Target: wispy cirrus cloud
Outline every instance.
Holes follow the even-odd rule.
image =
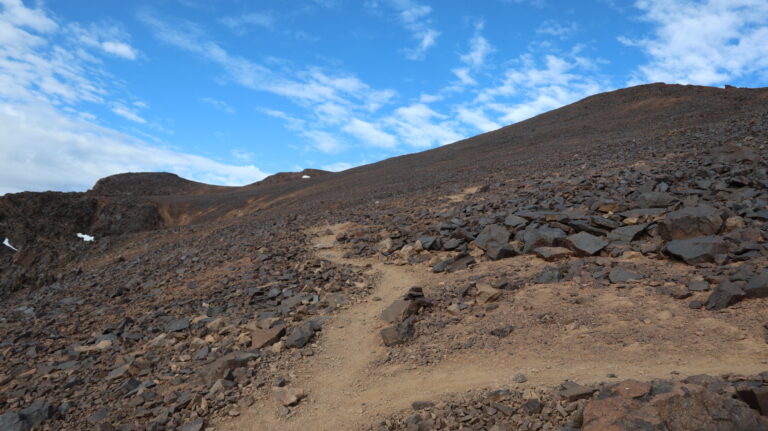
[[[209,97],[204,97],[199,100],[209,105],[220,111],[224,112],[228,114],[235,114],[236,110],[226,102]]]
[[[635,7],[643,13],[642,19],[654,26],[652,35],[638,38],[620,37],[620,41],[629,46],[641,49],[648,56],[648,62],[638,68],[630,84],[659,81],[706,85],[720,84],[765,70],[768,66],[768,2],[760,0],[643,0],[635,2]]]
[[[572,35],[578,31],[579,27],[577,23],[562,23],[555,20],[546,20],[536,29],[536,33],[553,36],[561,38],[566,38]]]
[[[274,27],[276,19],[273,13],[266,11],[262,12],[252,12],[234,16],[227,16],[220,19],[218,21],[236,33],[242,35],[246,33],[251,29],[255,27],[270,29]]]
[[[430,6],[422,4],[413,0],[369,0],[367,3],[368,7],[378,8],[382,4],[394,10],[399,22],[411,35],[416,42],[416,46],[404,49],[403,51],[406,57],[411,60],[422,60],[425,58],[427,51],[435,45],[441,33],[435,29],[430,16],[433,10]]]

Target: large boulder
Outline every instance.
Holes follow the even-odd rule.
[[[681,260],[691,265],[715,261],[717,255],[728,253],[728,246],[724,238],[719,236],[704,236],[694,238],[679,240],[673,240],[666,244],[665,251],[672,256]]]
[[[719,210],[709,206],[699,206],[697,207],[687,207],[670,213],[658,224],[658,231],[661,237],[666,240],[677,240],[718,234],[723,225],[724,221]]]

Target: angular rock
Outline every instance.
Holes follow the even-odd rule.
[[[279,403],[283,406],[291,406],[297,404],[301,400],[307,396],[304,390],[299,388],[286,388],[284,389],[278,389],[273,392],[273,398]]]
[[[33,427],[36,427],[42,423],[52,418],[55,412],[55,408],[45,400],[35,400],[30,406],[20,411],[20,415]]]
[[[598,253],[609,244],[608,242],[601,238],[583,231],[576,234],[568,236],[564,241],[564,245],[571,250],[573,250],[577,256],[591,256]]]
[[[544,284],[557,283],[561,281],[565,280],[566,276],[561,269],[553,266],[547,266],[538,274],[534,280],[534,283],[539,284]]]
[[[477,294],[476,298],[478,302],[483,303],[488,303],[497,301],[502,295],[502,291],[498,289],[493,288],[490,284],[483,282],[479,282],[476,284]]]
[[[710,310],[720,310],[725,308],[738,302],[745,297],[745,292],[741,288],[730,281],[726,281],[721,283],[713,290],[708,299],[706,308]]]
[[[692,292],[700,292],[709,291],[710,289],[710,285],[707,281],[701,280],[696,280],[689,282],[687,285],[687,289]]]
[[[634,203],[636,208],[666,208],[678,200],[671,194],[664,192],[645,192],[639,194],[635,199]]]
[[[177,332],[188,329],[190,325],[190,318],[182,318],[180,319],[176,319],[171,321],[167,323],[165,328],[167,332]]]
[[[609,274],[609,279],[611,282],[616,284],[625,283],[631,280],[643,279],[644,277],[642,274],[635,272],[623,267],[619,266],[612,269]]]
[[[284,325],[280,325],[269,329],[260,329],[252,331],[251,336],[251,345],[255,348],[262,348],[274,344],[286,333],[286,329]]]
[[[664,249],[670,255],[691,265],[715,261],[717,255],[728,253],[728,246],[724,238],[719,236],[703,236],[694,238],[679,240],[674,240],[667,243]]]
[[[384,344],[389,347],[404,343],[411,339],[415,335],[415,330],[413,325],[414,321],[412,316],[404,321],[396,325],[384,328],[380,332]]]
[[[567,248],[561,247],[539,247],[533,250],[534,254],[547,261],[553,261],[565,259],[573,255],[573,251]]]
[[[558,394],[563,398],[571,402],[576,401],[580,399],[587,398],[591,397],[596,390],[596,389],[580,385],[571,381],[567,381],[561,384],[561,389]]]
[[[302,348],[312,339],[315,333],[314,325],[310,322],[306,322],[294,327],[285,340],[285,346],[289,348]]]
[[[746,286],[743,289],[747,297],[752,298],[763,298],[768,297],[768,270],[766,270],[750,279]]]
[[[505,218],[504,223],[504,225],[510,227],[517,229],[527,224],[528,222],[525,218],[517,216],[518,215],[509,215]]]
[[[700,206],[696,207],[688,207],[669,213],[658,225],[658,231],[661,237],[666,240],[678,240],[718,234],[723,225],[724,221],[721,216],[721,212],[710,206]]]
[[[246,366],[248,362],[256,359],[260,357],[260,354],[248,352],[237,351],[226,354],[201,369],[201,375],[206,382],[211,383],[215,382],[216,380],[224,378],[229,371]]]
[[[422,237],[417,240],[422,244],[423,249],[428,250],[436,250],[440,248],[440,242],[438,237]]]
[[[508,243],[510,237],[510,233],[505,226],[497,224],[493,224],[485,227],[480,233],[475,240],[475,244],[480,248],[487,251],[489,242],[494,242],[499,245],[504,245]]]
[[[181,431],[201,431],[203,430],[205,426],[205,422],[203,418],[198,418],[182,426]]]
[[[650,393],[652,386],[648,383],[630,379],[621,382],[612,387],[612,391],[616,393],[619,397],[626,398],[641,398]]]
[[[566,236],[565,232],[561,229],[548,227],[533,228],[529,228],[519,232],[515,238],[523,243],[523,253],[529,253],[539,247],[548,247],[556,245],[556,242],[565,238]]]
[[[609,242],[630,242],[635,240],[648,226],[647,224],[636,224],[634,225],[624,226],[613,229],[608,235],[607,238]]]
[[[0,416],[0,430],[7,431],[29,431],[32,426],[24,417],[16,412],[8,411]]]
[[[498,260],[510,257],[513,257],[517,255],[517,251],[511,246],[507,243],[501,243],[494,241],[488,241],[486,244],[486,255],[492,260]]]
[[[417,312],[419,307],[414,301],[403,299],[397,299],[383,311],[381,316],[384,321],[394,324],[402,322]]]

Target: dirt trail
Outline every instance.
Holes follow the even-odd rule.
[[[420,367],[399,364],[373,366],[376,361],[387,357],[387,350],[380,341],[379,331],[384,325],[379,317],[383,309],[413,285],[423,285],[438,278],[421,267],[386,265],[375,260],[345,260],[332,235],[321,235],[316,242],[319,256],[341,263],[364,265],[370,263],[370,270],[378,276],[378,282],[368,299],[336,314],[323,328],[319,340],[320,352],[304,361],[295,372],[290,386],[304,389],[310,394],[289,418],[277,417],[277,404],[271,399],[261,400],[231,422],[216,427],[221,430],[250,431],[273,430],[359,430],[375,423],[377,419],[405,408],[416,400],[433,400],[443,395],[485,387],[532,387],[553,386],[567,379],[589,384],[606,380],[607,373],[615,373],[621,378],[651,379],[672,377],[671,371],[681,375],[718,374],[728,372],[757,373],[765,370],[767,361],[764,352],[752,348],[750,353],[723,348],[721,354],[704,356],[690,352],[683,346],[673,348],[663,356],[650,354],[641,350],[623,349],[596,352],[588,346],[566,349],[556,344],[535,353],[528,352],[520,345],[518,353],[465,351],[455,352],[437,365]],[[527,375],[529,381],[522,385],[513,383],[512,378],[519,371]],[[345,225],[331,226],[335,233],[345,229]]]

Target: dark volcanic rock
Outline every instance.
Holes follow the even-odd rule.
[[[214,382],[215,380],[223,378],[228,371],[236,369],[245,366],[249,361],[257,359],[261,355],[257,353],[243,352],[238,352],[229,353],[217,359],[213,362],[207,365],[201,370],[201,374],[206,381],[210,383]]]
[[[294,327],[286,338],[285,341],[285,346],[291,348],[302,348],[311,340],[315,333],[315,328],[312,322],[306,322]]]
[[[612,269],[609,274],[609,280],[613,283],[625,283],[631,280],[635,280],[645,278],[642,274],[635,272],[623,267],[619,266]]]
[[[719,284],[711,293],[707,302],[707,309],[712,310],[718,310],[723,309],[739,301],[745,297],[745,291],[731,281],[726,281]]]
[[[415,301],[403,299],[397,299],[384,310],[381,316],[384,321],[394,324],[402,322],[417,312],[419,307]]]
[[[566,236],[565,232],[561,229],[548,227],[541,227],[539,228],[528,228],[518,233],[517,237],[515,238],[523,243],[523,253],[529,253],[539,247],[550,247],[556,245],[556,242],[565,238]]]
[[[501,243],[494,241],[489,241],[486,245],[486,255],[492,260],[497,260],[505,258],[512,257],[517,255],[517,251],[513,247],[506,243]]]
[[[0,415],[0,430],[7,431],[27,431],[31,429],[31,424],[21,415],[15,412],[10,411]]]
[[[700,206],[698,207],[687,207],[670,213],[659,223],[658,228],[659,233],[664,240],[678,240],[717,234],[723,225],[723,220],[721,216],[721,212],[709,206]]]
[[[388,347],[404,343],[413,338],[415,331],[413,324],[415,318],[411,317],[396,325],[382,329],[380,332],[383,342]]]
[[[494,242],[500,245],[506,245],[508,242],[510,237],[510,233],[505,226],[497,224],[493,224],[485,227],[480,233],[475,240],[476,245],[480,248],[487,251],[489,243]]]
[[[768,270],[766,270],[750,279],[746,286],[743,289],[747,297],[754,298],[763,298],[768,297]]]
[[[717,236],[705,236],[694,238],[670,241],[665,247],[665,251],[671,255],[687,263],[692,265],[709,262],[714,262],[717,255],[728,253],[728,246],[723,237]]]
[[[613,229],[608,235],[607,239],[612,242],[614,241],[625,242],[630,242],[634,240],[647,228],[648,224],[635,224],[637,225],[632,225],[620,227]]]
[[[608,242],[601,238],[586,232],[580,232],[576,234],[568,236],[564,241],[565,246],[574,251],[579,256],[588,256],[595,255],[608,245]]]

